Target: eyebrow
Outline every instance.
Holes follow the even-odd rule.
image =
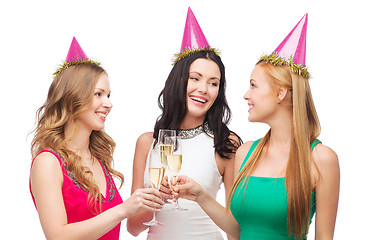
[[[101,88],[95,88],[95,90],[99,90],[100,91],[105,92],[105,90]],[[111,92],[112,91],[109,91],[109,95]]]
[[[201,78],[202,74],[201,73],[194,71],[190,72],[189,71],[189,75],[193,73],[195,73],[199,75]],[[219,81],[220,81],[220,78],[216,77],[212,77],[209,79],[215,79]]]

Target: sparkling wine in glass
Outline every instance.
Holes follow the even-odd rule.
[[[167,168],[167,155],[171,154],[174,148],[174,143],[173,138],[176,137],[176,130],[160,129],[159,132],[157,143],[158,144],[160,161],[161,161],[163,167]]]
[[[163,167],[159,158],[157,149],[155,147],[151,149],[149,156],[149,177],[151,182],[151,186],[156,189],[159,189],[161,185],[162,181],[164,177],[165,171],[166,168]],[[148,222],[144,222],[143,224],[149,226],[160,226],[164,224],[156,220],[156,214],[154,211],[152,220]]]
[[[182,163],[182,149],[181,138],[177,136],[178,137],[171,137],[173,142],[174,142],[174,148],[171,154],[167,155],[167,162],[169,171],[172,175],[173,178],[177,178],[178,175],[181,169]],[[176,200],[175,205],[175,207],[169,210],[174,210],[183,211],[188,209],[183,208],[179,205],[178,200]]]

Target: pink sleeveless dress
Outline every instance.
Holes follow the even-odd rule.
[[[43,149],[38,155],[43,152],[48,152],[53,154],[58,160],[62,169],[63,175],[63,181],[62,192],[65,208],[67,215],[67,219],[68,223],[80,222],[91,218],[95,216],[93,205],[88,205],[88,193],[79,183],[74,177],[71,171],[67,168],[67,164],[61,157],[58,153],[48,149]],[[107,188],[106,195],[102,197],[102,212],[103,212],[123,202],[121,197],[116,187],[113,179],[111,174],[107,170],[105,166],[99,161],[99,162],[103,169],[107,184]],[[120,223],[100,238],[98,239],[105,240],[115,240],[119,239],[120,227]],[[33,201],[36,207],[36,204],[33,195],[32,196]]]

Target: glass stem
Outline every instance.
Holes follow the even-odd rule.
[[[179,204],[178,203],[178,198],[175,203],[175,208],[180,208]],[[177,175],[175,175],[172,177],[176,179],[174,180],[177,180]]]
[[[157,213],[153,212],[153,216],[152,221],[155,222],[156,222],[156,215],[155,214]]]

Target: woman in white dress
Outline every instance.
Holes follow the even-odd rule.
[[[182,50],[179,54],[160,94],[158,100],[162,113],[155,125],[154,132],[144,133],[138,138],[135,151],[133,171],[132,193],[137,189],[150,186],[147,169],[149,151],[158,137],[159,129],[169,129],[176,130],[178,135],[182,137],[183,164],[180,173],[190,177],[200,183],[214,198],[223,182],[227,196],[233,183],[233,173],[235,152],[241,143],[240,138],[233,132],[228,129],[227,125],[231,116],[231,112],[227,104],[225,93],[225,68],[215,49],[209,46],[189,7],[187,22],[193,22],[187,32],[196,34],[196,36],[188,36],[198,41],[198,46],[184,46],[186,39],[187,25],[185,29]],[[223,239],[219,229],[200,207],[199,205],[192,201],[182,199],[178,201],[182,208],[189,209],[185,211],[167,211],[171,208],[174,208],[174,204],[166,204],[156,215],[158,221],[162,222],[164,226],[150,226],[147,239],[170,239],[208,240]],[[127,229],[135,237],[148,228],[143,223],[152,220],[152,213],[146,211],[128,218]],[[160,190],[166,199],[172,198],[167,179],[165,177],[163,185]]]

